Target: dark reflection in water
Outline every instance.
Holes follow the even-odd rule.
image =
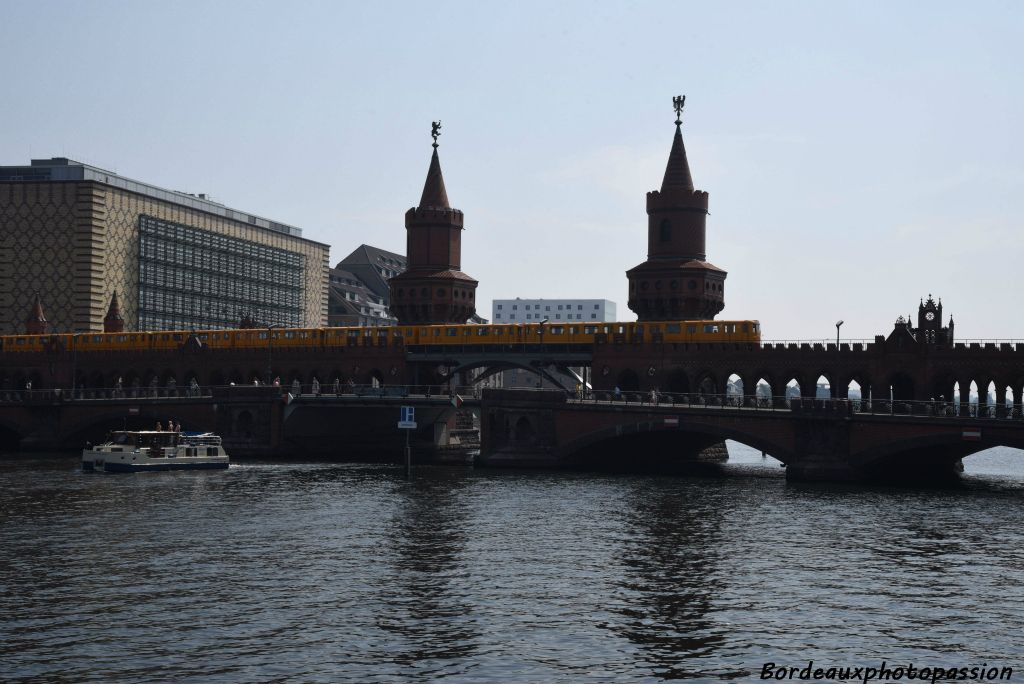
[[[993,664],[1023,668],[1024,568],[1024,458],[1009,449],[968,460],[964,486],[940,489],[791,485],[771,460],[738,449],[723,478],[654,477],[419,468],[408,482],[399,468],[324,464],[240,465],[220,473],[82,474],[69,458],[0,459],[0,682],[178,682],[637,681],[755,679],[763,663],[874,666],[882,660],[938,666]]]
[[[618,609],[624,618],[609,627],[639,646],[645,660],[652,664],[655,674],[666,679],[697,677],[709,674],[696,671],[694,665],[701,661],[709,661],[724,637],[716,632],[709,613],[720,588],[713,572],[721,520],[730,514],[731,503],[714,489],[661,481],[636,483],[626,500],[627,506],[622,515],[628,541],[622,548],[621,561],[624,570],[618,594]],[[694,507],[693,499],[703,500],[699,507]]]
[[[383,546],[390,569],[387,585],[394,588],[380,596],[383,605],[376,623],[382,631],[396,638],[391,649],[395,663],[416,669],[423,676],[436,676],[444,673],[446,665],[461,662],[468,664],[477,648],[477,636],[472,607],[466,600],[465,584],[469,573],[463,555],[468,514],[465,471],[437,468],[427,478],[419,477],[403,483],[395,492],[395,507],[385,529]]]

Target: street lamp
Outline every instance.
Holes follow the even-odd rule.
[[[266,382],[268,385],[272,384],[272,329],[285,327],[281,324],[271,324],[266,328],[267,332],[268,363],[267,370]]]
[[[836,342],[837,350],[839,347],[839,343],[840,327],[844,324],[844,320],[840,320],[835,323],[837,331]]]

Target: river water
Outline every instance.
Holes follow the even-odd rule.
[[[1024,677],[1024,453],[1000,448],[967,459],[963,486],[943,489],[788,484],[777,462],[730,443],[731,461],[721,477],[634,476],[420,467],[408,481],[399,467],[331,464],[238,464],[225,471],[125,475],[83,474],[69,457],[10,457],[0,462],[0,680],[7,682],[499,682],[725,680],[757,681],[764,664],[832,666],[1009,666]]]

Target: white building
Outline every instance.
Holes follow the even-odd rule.
[[[492,320],[494,324],[522,323],[546,320],[550,322],[565,321],[592,322],[597,321],[605,322],[616,321],[616,303],[609,300],[599,299],[516,299],[497,299],[492,302]]]

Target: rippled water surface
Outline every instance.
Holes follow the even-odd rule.
[[[776,462],[730,444],[734,459],[722,477],[625,476],[417,468],[410,482],[397,467],[320,464],[245,464],[210,473],[82,474],[73,458],[10,457],[0,464],[0,681],[192,682],[621,681],[757,679],[763,663],[876,666],[882,661],[958,667],[989,663],[1024,671],[1024,453],[1000,449],[970,458],[962,488],[924,489],[787,484]]]

